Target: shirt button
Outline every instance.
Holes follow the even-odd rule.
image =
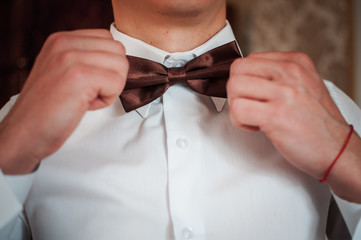
[[[192,239],[194,235],[192,228],[188,227],[187,227],[183,229],[182,234],[184,239]]]
[[[177,148],[178,147],[182,149],[186,149],[188,145],[188,141],[187,140],[182,138],[178,138],[176,141]]]

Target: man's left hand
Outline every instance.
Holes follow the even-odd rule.
[[[305,54],[292,52],[286,53],[271,52],[267,53],[254,53],[247,57],[238,59],[232,64],[230,76],[227,86],[228,99],[230,107],[230,115],[233,126],[252,131],[263,131],[286,160],[299,169],[318,179],[322,178],[326,170],[340,150],[350,129],[328,92],[323,80],[319,75],[311,59]],[[359,138],[354,132],[352,138]]]

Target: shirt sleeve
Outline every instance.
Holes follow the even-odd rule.
[[[11,239],[28,239],[23,236],[26,236],[30,233],[30,230],[25,217],[23,213],[23,205],[29,192],[33,182],[36,173],[34,173],[23,175],[6,176],[0,171],[0,193],[1,191],[0,200],[0,239],[8,239],[11,235]],[[21,236],[23,237],[18,237],[14,238],[14,236]]]
[[[20,213],[22,209],[22,205],[20,201],[17,198],[14,192],[9,185],[5,179],[4,175],[3,174],[0,169],[0,193],[1,191],[0,200],[0,229],[2,229],[9,222],[13,219]]]
[[[26,222],[23,214],[22,213],[24,203],[32,185],[36,173],[27,174],[23,175],[4,175],[0,168],[0,235],[0,239],[7,239],[11,236],[11,240],[15,236],[24,236],[22,229],[26,229]],[[14,104],[18,96],[15,96],[1,109],[0,114],[0,122],[10,110]],[[20,238],[14,238],[17,239],[25,239],[22,237]]]
[[[353,239],[357,240],[355,239],[361,239],[361,221],[359,221],[357,227],[356,225],[356,229],[354,233],[353,238]]]
[[[329,91],[331,96],[336,104],[340,110],[343,116],[348,123],[353,125],[356,132],[360,137],[361,133],[361,111],[359,107],[345,94],[333,84],[331,82],[325,81],[326,85]],[[345,220],[347,226],[350,232],[354,239],[361,239],[361,204],[352,203],[335,196],[335,199]]]

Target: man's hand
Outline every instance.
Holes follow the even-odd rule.
[[[263,130],[281,154],[292,164],[299,169],[318,179],[322,178],[331,163],[340,150],[350,129],[329,94],[323,81],[309,57],[301,53],[255,53],[245,58],[236,60],[231,67],[230,79],[227,85],[227,89],[230,108],[230,115],[233,126],[252,131]],[[361,164],[358,159],[361,143],[358,135],[354,133],[346,150],[332,170],[328,183],[338,189],[333,189],[347,198],[349,193],[342,192],[346,189],[343,183],[361,187]],[[354,170],[355,176],[350,176],[350,168]],[[359,192],[357,201],[361,201],[361,190]],[[348,188],[348,191],[354,188]]]
[[[5,119],[0,123],[0,167],[4,173],[17,174],[31,172],[39,163],[42,159],[58,150],[76,127],[87,110],[93,110],[109,106],[119,95],[124,87],[128,70],[128,62],[125,55],[125,50],[122,44],[113,40],[109,31],[105,30],[77,30],[79,31],[55,33],[48,38],[36,60],[35,64],[23,89],[16,103]]]

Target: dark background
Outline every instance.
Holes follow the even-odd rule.
[[[108,29],[113,20],[113,14],[110,0],[62,0],[58,1],[38,0],[0,0],[0,31],[1,35],[0,42],[0,107],[4,105],[9,99],[13,95],[20,92],[22,86],[26,79],[35,59],[47,37],[53,32],[86,28],[104,28]]]

